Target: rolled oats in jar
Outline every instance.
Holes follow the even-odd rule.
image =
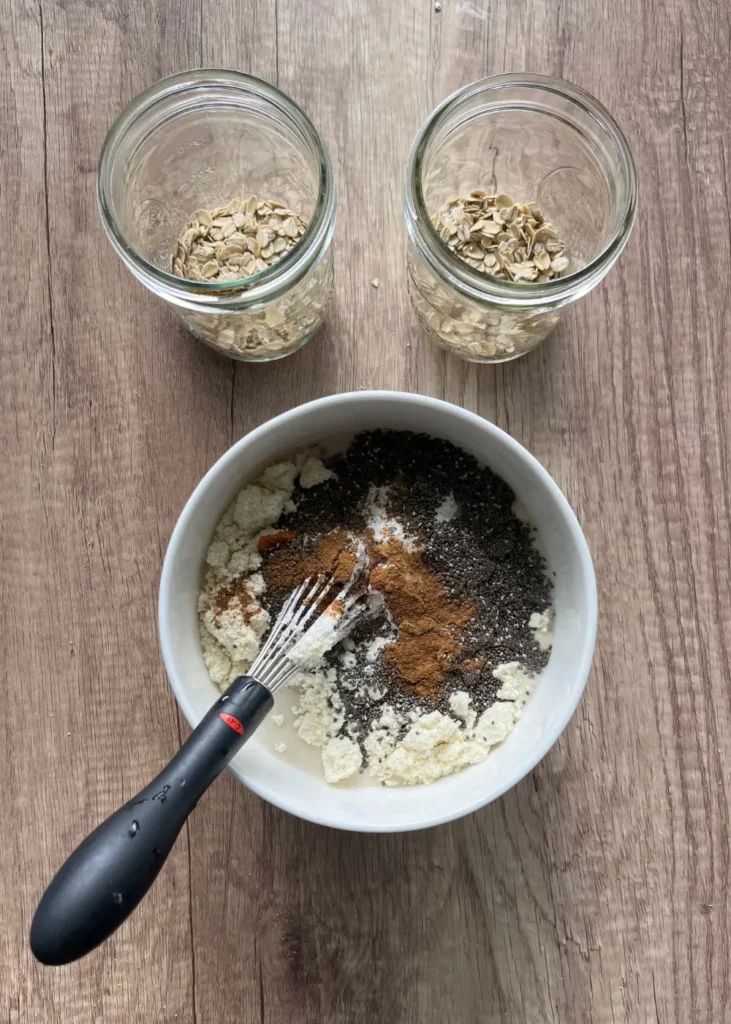
[[[191,332],[207,344],[236,359],[256,361],[265,361],[283,357],[300,349],[322,324],[333,289],[332,251],[328,250],[306,278],[280,296],[267,303],[254,305],[245,310],[197,313],[181,310],[182,316]]]
[[[418,259],[410,245],[407,260],[409,296],[421,322],[432,338],[440,347],[470,361],[502,361],[511,359],[527,352],[538,344],[558,323],[559,313],[551,308],[527,310],[518,306],[499,307],[477,301],[451,287],[426,263]]]
[[[441,348],[475,362],[500,362],[514,359],[534,348],[558,325],[561,309],[592,289],[608,273],[628,240],[636,212],[636,174],[624,136],[607,111],[587,93],[567,83],[537,75],[506,75],[485,79],[458,91],[438,107],[421,129],[411,150],[405,190],[405,213],[408,235],[408,290],[419,321]]]
[[[294,102],[274,87],[251,76],[230,71],[204,70],[181,73],[157,83],[131,103],[110,130],[101,153],[98,180],[99,207],[109,239],[130,270],[153,292],[168,301],[196,337],[233,359],[259,361],[281,358],[301,348],[321,325],[333,290],[332,240],[336,213],[335,189],[329,156],[310,120]]]

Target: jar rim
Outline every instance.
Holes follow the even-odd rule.
[[[637,176],[634,161],[625,136],[608,110],[588,92],[562,79],[531,73],[512,73],[483,78],[453,92],[436,107],[422,125],[413,142],[408,159],[404,203],[405,219],[410,240],[438,274],[447,274],[452,284],[472,299],[507,306],[535,307],[545,305],[560,305],[591,289],[609,270],[627,243],[635,219],[637,206]],[[626,200],[616,228],[602,248],[587,265],[570,274],[541,283],[504,281],[479,273],[450,252],[434,227],[424,199],[421,182],[424,159],[428,144],[455,107],[479,93],[518,87],[554,94],[571,101],[591,115],[608,135],[618,152],[627,190]],[[523,103],[525,109],[531,109],[530,103]]]
[[[300,106],[279,88],[255,76],[229,69],[203,68],[178,73],[159,80],[137,95],[120,113],[109,128],[100,153],[97,175],[97,201],[103,225],[113,247],[133,274],[146,285],[175,305],[194,310],[234,310],[273,300],[296,284],[308,271],[333,238],[336,208],[336,187],[329,153],[310,118]],[[124,136],[157,106],[174,96],[198,91],[209,87],[221,87],[254,94],[268,101],[300,129],[313,149],[318,165],[318,192],[314,210],[306,229],[296,245],[273,265],[248,277],[225,282],[196,281],[179,277],[151,263],[127,239],[117,222],[109,196],[115,160]]]

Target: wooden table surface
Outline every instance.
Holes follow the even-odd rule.
[[[731,757],[729,480],[731,191],[730,8],[719,0],[617,0],[442,0],[441,12],[431,0],[163,0],[157,3],[9,0],[0,37],[2,276],[7,283],[2,346],[1,578],[4,679],[0,755],[0,1020],[4,1022],[259,1024],[524,1024],[715,1024],[731,1020],[729,790]],[[467,819],[423,833],[388,836],[345,835],[296,820],[259,800],[226,775],[203,800],[148,900],[108,944],[74,967],[51,970],[33,963],[26,939],[34,906],[55,867],[85,833],[157,771],[186,734],[159,659],[155,614],[160,563],[177,514],[201,475],[232,442],[272,415],[317,396],[367,386],[420,391],[475,409],[526,445],[552,473],[578,512],[594,554],[600,593],[600,627],[594,667],[582,705],[560,741],[536,770],[504,798]],[[105,240],[95,205],[95,164],[107,127],[123,105],[154,80],[183,68],[233,66],[277,83],[307,109],[331,150],[340,191],[336,251],[337,292],[326,329],[301,354],[268,366],[237,366],[200,345],[127,273]],[[487,74],[526,69],[565,77],[595,94],[618,117],[637,159],[641,189],[639,221],[621,262],[538,352],[502,368],[468,366],[429,347],[407,306],[401,184],[410,140],[429,111],[451,90]]]

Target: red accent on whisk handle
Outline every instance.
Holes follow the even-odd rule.
[[[240,676],[214,704],[172,760],[150,784],[97,827],[68,858],[49,885],[36,910],[30,933],[31,949],[38,960],[47,965],[62,965],[80,958],[110,936],[134,910],[157,877],[181,829],[198,800],[250,736],[273,706],[272,694],[255,679]]]

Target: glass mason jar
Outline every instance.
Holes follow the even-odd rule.
[[[626,245],[636,214],[637,190],[634,163],[625,138],[607,110],[583,90],[559,80],[532,74],[509,74],[484,79],[455,92],[434,111],[418,133],[410,152],[405,189],[405,215],[408,234],[408,288],[418,318],[439,346],[473,362],[500,362],[517,358],[537,346],[558,323],[561,309],[590,291],[606,275]],[[497,279],[474,269],[450,251],[435,229],[432,219],[449,198],[467,196],[476,188],[491,194],[506,193],[516,203],[535,202],[566,244],[570,263],[566,275],[535,283]]]
[[[101,152],[98,174],[98,205],[109,240],[128,268],[142,283],[173,306],[194,335],[235,360],[265,361],[280,358],[300,349],[321,325],[333,288],[332,243],[336,211],[335,185],[329,156],[308,116],[278,89],[252,76],[228,70],[198,70],[175,75],[158,82],[131,102],[110,129]],[[179,238],[198,209],[211,210],[254,194],[261,200],[276,199],[304,218],[308,227],[295,246],[277,262],[248,277],[229,281],[188,280],[172,274],[172,258]]]

